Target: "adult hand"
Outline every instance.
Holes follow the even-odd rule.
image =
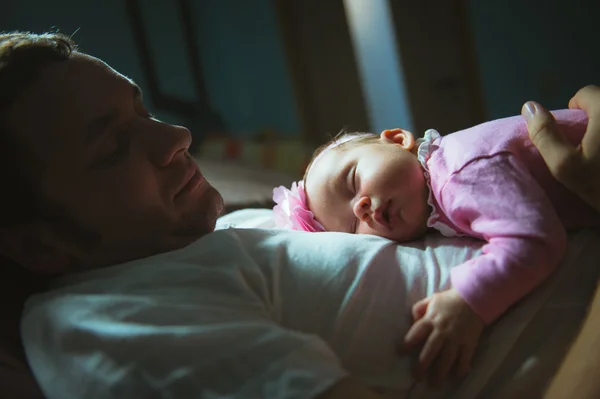
[[[600,212],[600,87],[594,86],[587,86],[578,91],[569,103],[569,108],[585,110],[589,120],[587,130],[581,144],[577,148],[571,145],[560,131],[552,115],[538,103],[532,102],[525,103],[522,109],[522,113],[526,120],[531,140],[538,149],[555,178]]]
[[[558,128],[554,119],[549,112],[537,103],[529,102],[523,106],[522,113],[526,120],[530,136],[555,178],[600,212],[600,87],[588,86],[578,91],[569,103],[569,108],[582,109],[588,114],[588,127],[581,144],[576,148],[569,144]],[[544,398],[557,399],[569,396],[583,399],[600,397],[600,384],[596,378],[600,363],[600,285],[599,285],[582,329],[545,394]]]

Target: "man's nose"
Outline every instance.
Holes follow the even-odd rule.
[[[190,131],[186,128],[181,126],[171,125],[159,122],[160,125],[153,127],[152,132],[148,132],[146,139],[146,143],[152,163],[161,168],[169,165],[180,152],[187,151],[191,144],[192,138]]]

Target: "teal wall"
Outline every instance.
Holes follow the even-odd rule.
[[[566,108],[568,100],[581,87],[587,84],[600,84],[600,26],[598,19],[600,12],[600,2],[589,0],[535,0],[531,1],[517,0],[470,0],[469,5],[486,107],[490,118],[496,118],[517,114],[525,100],[537,100],[551,108]]]

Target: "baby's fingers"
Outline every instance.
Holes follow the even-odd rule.
[[[419,358],[419,363],[416,370],[415,375],[416,379],[420,379],[424,377],[430,365],[437,356],[440,351],[444,342],[444,339],[434,332],[430,335],[421,352]]]
[[[419,301],[413,305],[412,310],[413,321],[416,321],[421,319],[425,314],[432,297],[430,296]]]
[[[423,341],[428,338],[433,330],[433,325],[427,320],[421,319],[413,324],[405,336],[404,341],[406,347],[412,347],[417,345]]]
[[[435,371],[433,381],[434,385],[440,385],[447,377],[449,373],[457,358],[458,352],[458,347],[456,344],[446,341],[446,342],[439,356],[437,357]]]
[[[457,377],[461,378],[465,377],[468,373],[470,369],[470,365],[475,351],[475,345],[463,345],[458,355],[456,367],[456,373]]]

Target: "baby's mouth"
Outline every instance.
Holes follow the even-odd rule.
[[[389,208],[387,208],[383,211],[382,216],[385,222],[389,225],[390,223]]]
[[[391,213],[391,200],[386,202],[384,207],[381,212],[382,218],[386,227],[390,230],[392,229],[392,225],[390,211]]]

